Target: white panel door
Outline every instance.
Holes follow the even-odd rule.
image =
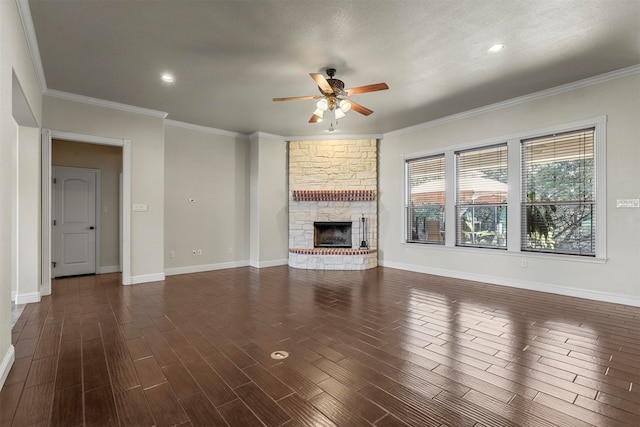
[[[53,234],[54,238],[53,247],[53,277],[69,276],[96,273],[96,172],[83,169],[55,167],[54,172],[55,181],[54,185],[55,189]]]

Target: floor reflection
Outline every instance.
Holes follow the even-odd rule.
[[[0,394],[0,425],[90,425],[94,419],[106,425],[198,424],[210,425],[467,426],[640,426],[640,308],[597,302],[384,268],[356,272],[296,270],[285,266],[261,269],[239,268],[168,277],[165,281],[121,287],[118,274],[54,280],[52,296],[25,307],[12,332],[16,361]],[[269,356],[276,351],[289,352],[287,359],[275,360]],[[101,405],[85,404],[100,397]]]

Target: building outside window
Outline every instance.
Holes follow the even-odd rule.
[[[461,151],[455,153],[456,163],[456,246],[462,246],[497,248],[507,249],[507,198],[508,192],[507,143],[494,146],[477,148]]]
[[[405,234],[407,242],[422,243],[444,244],[445,192],[445,159],[444,154],[408,160],[405,165],[407,178],[406,211],[406,227]]]

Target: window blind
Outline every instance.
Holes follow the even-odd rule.
[[[407,242],[444,244],[445,182],[445,158],[443,154],[406,160],[407,191],[406,198],[406,225],[405,234]]]
[[[540,252],[573,254],[595,256],[595,201],[594,128],[528,139],[521,141],[522,177],[522,250]]]
[[[456,219],[456,245],[461,246],[500,248],[506,249],[507,239],[507,213],[508,173],[507,144],[501,144],[456,152]]]

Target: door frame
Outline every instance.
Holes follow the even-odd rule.
[[[100,269],[99,263],[100,257],[100,250],[101,218],[100,214],[101,198],[101,170],[99,169],[78,167],[64,166],[58,166],[52,165],[52,178],[54,170],[67,169],[82,172],[95,173],[95,213],[94,217],[96,230],[95,234],[94,263],[95,268],[94,269],[95,274],[98,274]],[[52,243],[51,250],[52,256],[55,255],[55,233],[52,228],[51,244]],[[52,202],[51,209],[54,214],[56,207],[55,204],[55,189],[52,189]],[[52,278],[56,278],[52,269]]]
[[[42,128],[41,151],[42,156],[41,171],[42,184],[41,193],[42,197],[41,218],[41,295],[51,295],[51,274],[52,212],[52,138],[78,142],[122,147],[122,160],[121,227],[122,227],[120,252],[122,257],[122,285],[131,285],[131,141],[127,139],[120,139],[60,131]]]

